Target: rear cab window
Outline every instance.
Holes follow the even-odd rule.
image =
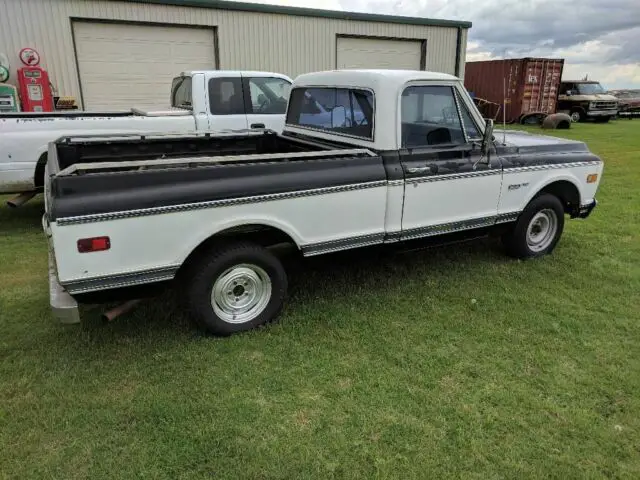
[[[286,121],[287,125],[325,131],[335,134],[349,136],[369,140],[374,140],[374,93],[368,90],[353,88],[316,87],[300,87],[292,89]]]

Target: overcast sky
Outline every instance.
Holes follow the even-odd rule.
[[[588,74],[590,79],[599,80],[605,88],[640,88],[640,0],[392,0],[250,0],[256,3],[266,3],[314,8],[462,20],[473,22],[467,47],[467,60],[531,56],[565,58],[564,78],[581,78]]]

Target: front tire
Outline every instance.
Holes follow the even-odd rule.
[[[575,108],[577,109],[572,110],[570,114],[571,119],[573,123],[583,122],[586,118],[585,112],[581,109],[579,108]]]
[[[280,260],[268,250],[256,244],[242,242],[220,248],[200,259],[199,264],[190,270],[191,274],[187,287],[187,300],[190,311],[198,324],[215,335],[225,336],[259,327],[275,320],[281,312],[287,292],[287,276]]]
[[[558,197],[545,193],[534,198],[525,209],[520,216],[512,230],[503,236],[503,240],[507,253],[511,256],[524,259],[538,257],[549,254],[553,251],[561,237],[564,226],[564,208]]]

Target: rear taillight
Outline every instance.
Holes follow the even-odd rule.
[[[80,239],[77,242],[77,246],[78,252],[82,253],[86,253],[102,251],[109,250],[111,245],[110,244],[110,238],[106,236],[102,236],[100,237],[96,237]]]

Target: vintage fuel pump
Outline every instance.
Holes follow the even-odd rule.
[[[38,66],[40,62],[40,57],[37,51],[31,48],[23,48],[19,54],[19,58],[25,66],[17,70],[17,82],[23,111],[28,112],[51,112],[54,110],[53,103],[53,96],[51,91],[49,78],[48,74],[45,70]]]
[[[0,113],[13,112],[18,112],[20,109],[17,90],[15,86],[5,83],[8,81],[10,74],[10,65],[7,56],[0,53]]]

